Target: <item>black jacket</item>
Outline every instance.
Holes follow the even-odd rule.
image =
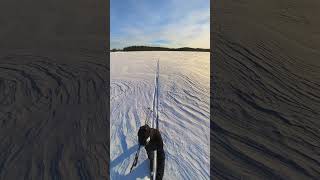
[[[162,180],[164,172],[165,162],[165,153],[163,147],[163,141],[160,133],[159,130],[151,128],[150,129],[150,139],[149,143],[145,146],[146,152],[147,150],[148,157],[150,161],[150,168],[152,171],[153,167],[153,161],[152,163],[153,157],[153,151],[156,150],[157,150],[157,172],[156,179],[158,180]]]

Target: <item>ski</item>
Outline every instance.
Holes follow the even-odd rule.
[[[152,106],[152,110],[151,108],[147,108],[145,123],[145,124],[149,124],[150,116],[151,114],[152,116],[151,128],[159,129],[159,125],[158,121],[159,117],[158,111],[159,107],[159,59],[157,62],[157,65],[155,77],[155,85],[153,99]],[[157,168],[157,150],[153,151],[153,160],[149,163],[153,163],[153,169],[150,169],[150,179],[152,180],[156,180]],[[130,169],[130,174],[132,170],[137,164],[140,150],[140,144],[139,146],[135,156],[134,160]]]
[[[152,127],[156,129],[159,129],[159,125],[158,121],[159,117],[158,111],[159,103],[159,61],[158,59],[157,64],[155,79],[155,86],[154,93],[153,104],[153,108],[152,113],[153,111],[153,118]],[[156,149],[153,153],[153,162],[152,160],[153,166],[153,170],[152,168],[150,175],[151,173],[151,178],[152,180],[156,180],[157,168],[157,153]]]

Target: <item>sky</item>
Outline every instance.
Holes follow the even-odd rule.
[[[210,0],[110,0],[110,45],[111,49],[116,48],[121,48],[134,45],[139,45],[158,46],[175,48],[180,47],[210,48]]]

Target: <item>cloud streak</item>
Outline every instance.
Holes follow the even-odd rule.
[[[123,16],[117,12],[111,13],[111,48],[120,48],[132,45],[154,45],[172,47],[181,47],[210,48],[210,16],[209,1],[193,1],[194,4],[185,4],[180,0],[172,0],[164,7],[160,4],[156,11],[152,11],[153,6],[144,1],[135,1],[140,3],[134,5],[131,10],[132,10],[133,16]],[[158,10],[158,8],[163,8],[163,10]],[[113,8],[111,2],[111,9]]]

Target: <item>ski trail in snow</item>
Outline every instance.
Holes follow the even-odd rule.
[[[111,95],[110,99],[111,103],[111,107],[110,111],[111,115],[110,129],[111,149],[111,164],[110,169],[111,179],[143,179],[149,175],[149,161],[143,147],[141,150],[137,166],[134,168],[131,174],[129,174],[130,168],[134,158],[135,153],[138,148],[137,133],[139,127],[144,124],[147,115],[146,109],[153,106],[153,98],[156,94],[159,100],[158,113],[159,129],[163,137],[166,156],[166,163],[164,179],[209,179],[210,164],[209,163],[210,156],[209,152],[210,144],[209,128],[210,124],[209,117],[209,99],[210,95],[209,82],[209,53],[186,52],[118,52],[116,53],[111,53]],[[156,61],[159,57],[161,61],[159,78],[161,85],[156,88],[161,88],[160,94],[155,91],[155,67]]]
[[[156,65],[155,82],[154,88],[153,103],[152,102],[153,106],[153,120],[152,127],[158,129],[159,125],[158,124],[159,108],[159,94],[160,90],[159,81],[159,60],[158,60]]]

